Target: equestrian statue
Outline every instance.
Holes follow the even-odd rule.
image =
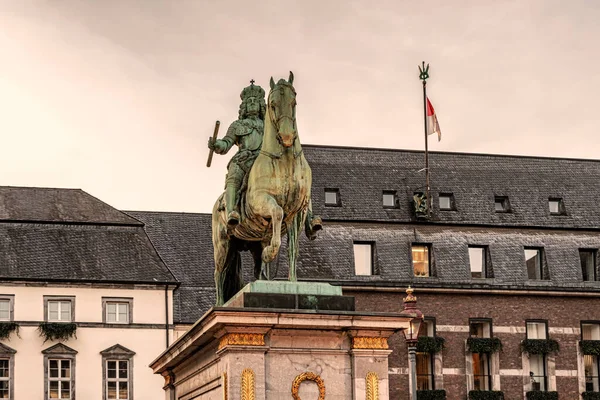
[[[281,79],[276,83],[270,78],[270,91],[265,103],[265,91],[253,82],[242,91],[239,118],[230,125],[224,138],[216,139],[219,122],[215,128],[215,136],[209,139],[208,147],[211,151],[208,166],[213,152],[225,155],[235,144],[240,148],[228,164],[225,191],[217,200],[212,213],[212,236],[214,249],[216,296],[216,305],[221,306],[244,286],[240,251],[250,251],[254,261],[254,275],[256,279],[270,279],[270,265],[278,254],[282,235],[287,234],[289,269],[289,281],[297,281],[296,264],[299,242],[299,232],[303,229],[311,241],[322,227],[321,219],[312,214],[311,197],[312,174],[310,168],[303,154],[296,125],[296,92],[293,85],[294,76],[291,71],[288,80]]]

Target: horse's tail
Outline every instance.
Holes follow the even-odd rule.
[[[223,293],[224,301],[226,302],[230,299],[243,288],[242,262],[240,253],[234,244],[230,243],[225,262],[224,278],[223,283]]]

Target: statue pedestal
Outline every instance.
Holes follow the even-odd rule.
[[[344,400],[389,399],[388,376],[388,338],[396,331],[407,328],[414,315],[406,313],[372,313],[338,310],[322,310],[326,297],[345,297],[328,291],[340,288],[320,286],[311,291],[307,283],[293,284],[288,282],[276,289],[278,282],[268,288],[258,286],[245,288],[224,307],[213,308],[151,364],[154,372],[165,376],[166,399],[173,400],[247,400],[279,400],[283,399],[308,400]],[[355,303],[347,299],[330,301],[338,307],[345,308]],[[306,308],[291,307],[290,297],[271,301],[268,297],[282,295],[291,296],[296,304]],[[313,300],[304,302],[301,296],[316,296]],[[273,308],[284,301],[286,308]]]

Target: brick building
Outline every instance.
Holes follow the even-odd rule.
[[[600,284],[598,280],[597,251],[600,246],[600,161],[588,160],[430,152],[432,217],[419,219],[414,213],[413,194],[424,191],[423,152],[414,151],[304,146],[305,154],[313,170],[313,207],[327,225],[316,241],[303,240],[298,269],[299,279],[326,281],[343,286],[345,294],[355,296],[358,310],[400,311],[405,287],[415,286],[419,307],[428,319],[420,334],[437,338],[421,340],[418,358],[418,387],[423,390],[445,390],[448,400],[466,399],[470,390],[503,391],[506,400],[524,399],[528,391],[557,392],[560,399],[578,400],[584,391],[600,392],[598,381],[598,355],[584,355],[579,341],[586,340],[586,353],[598,352],[600,336]],[[174,294],[175,322],[183,331],[209,308],[214,298],[209,214],[132,212],[128,213],[146,224],[145,230],[181,285]],[[402,334],[391,339],[390,387],[392,399],[409,399],[407,351]],[[277,260],[281,278],[287,270],[285,255]],[[244,260],[246,279],[251,280],[248,256]],[[445,341],[444,349],[439,349],[440,337]]]

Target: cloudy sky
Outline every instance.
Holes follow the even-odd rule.
[[[301,1],[117,0],[0,0],[0,185],[80,188],[120,209],[207,212],[222,189],[228,156],[216,156],[211,169],[205,167],[208,151],[205,145],[217,119],[222,120],[222,133],[237,116],[239,93],[252,77],[266,89],[271,74],[278,80],[293,69],[298,97],[298,126],[302,143],[411,149],[423,149],[422,95],[417,66],[423,59],[431,64],[428,93],[437,111],[443,134],[442,142],[431,142],[432,150],[591,158],[600,158],[598,143],[600,132],[600,55],[596,43],[600,33],[600,3],[596,0],[515,0],[393,1],[305,0]]]

